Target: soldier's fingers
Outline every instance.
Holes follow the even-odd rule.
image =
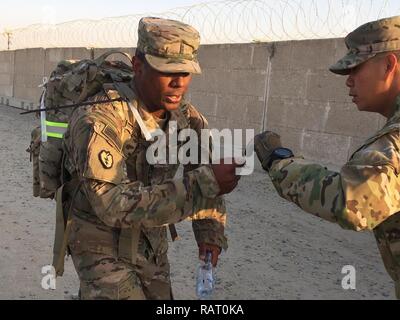
[[[206,246],[204,244],[200,244],[199,247],[199,259],[201,260],[205,260],[206,256]]]
[[[217,266],[219,255],[220,254],[219,250],[215,249],[217,250],[213,250],[212,255],[212,264],[215,268]]]

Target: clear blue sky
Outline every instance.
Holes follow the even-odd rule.
[[[41,23],[45,22],[56,23],[83,18],[88,19],[97,19],[105,17],[109,17],[134,14],[162,12],[172,8],[187,6],[207,1],[201,0],[138,0],[62,0],[36,0],[32,1],[24,0],[0,0],[0,7],[1,16],[0,21],[0,33],[5,28],[11,28],[22,27],[37,23]]]

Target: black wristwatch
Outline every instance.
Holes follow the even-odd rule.
[[[294,157],[294,155],[292,151],[290,149],[286,148],[278,148],[274,150],[269,158],[267,165],[268,170],[269,170],[274,160],[285,159]]]

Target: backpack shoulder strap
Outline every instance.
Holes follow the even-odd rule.
[[[133,116],[138,124],[147,142],[148,141],[152,141],[154,137],[152,132],[147,127],[140,114],[138,110],[138,101],[135,93],[133,89],[129,87],[130,86],[126,83],[121,82],[117,82],[113,84],[121,96],[125,99]]]

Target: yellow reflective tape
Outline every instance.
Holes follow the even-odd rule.
[[[46,120],[46,125],[48,126],[57,127],[64,128],[68,128],[68,123],[55,122],[47,121]]]
[[[63,139],[64,134],[63,136],[63,134],[55,133],[48,132],[46,133],[48,137],[59,138],[59,139]]]

